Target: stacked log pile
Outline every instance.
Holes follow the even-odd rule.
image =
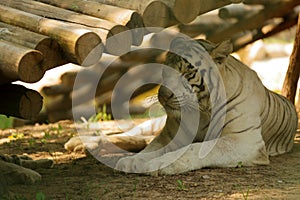
[[[151,27],[157,27],[166,28],[171,26],[180,32],[196,38],[202,36],[214,42],[219,42],[226,39],[232,39],[235,51],[254,41],[274,34],[291,27],[297,23],[297,12],[296,7],[300,4],[300,0],[164,0],[52,0],[1,0],[0,8],[0,85],[5,85],[17,80],[29,83],[36,82],[41,79],[46,71],[67,63],[72,63],[82,66],[94,66],[87,70],[89,77],[101,72],[102,66],[111,61],[101,57],[105,53],[120,57],[111,57],[114,61],[106,72],[98,85],[96,95],[98,100],[97,105],[107,104],[109,98],[112,94],[112,88],[119,78],[130,69],[138,64],[150,62],[157,62],[162,52],[155,50],[146,50],[141,47],[134,53],[127,53],[132,47],[141,45],[145,35],[151,31]],[[61,117],[52,117],[53,121],[63,118],[70,118],[70,106],[72,101],[77,102],[73,106],[80,108],[92,100],[83,98],[87,92],[72,91],[73,84],[76,74],[66,74],[62,79],[62,84],[44,88],[43,92],[47,96],[55,96],[55,100],[46,106],[50,115],[57,115]],[[150,73],[134,72],[145,75],[136,79],[147,79]],[[159,37],[155,36],[158,43],[166,44],[164,40]],[[144,91],[154,87],[150,86],[142,89]],[[88,91],[88,83],[86,88],[81,90]],[[7,115],[14,114],[2,111]],[[69,77],[65,84],[65,77]]]

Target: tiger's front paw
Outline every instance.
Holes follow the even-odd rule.
[[[128,173],[143,173],[143,169],[145,168],[146,159],[140,156],[129,156],[127,157],[121,158],[117,163],[115,169],[121,171]]]

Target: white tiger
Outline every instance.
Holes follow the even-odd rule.
[[[145,149],[138,154],[130,157],[125,157],[118,161],[116,169],[127,172],[150,172],[156,174],[176,174],[208,167],[235,167],[241,163],[245,166],[262,165],[269,164],[269,157],[285,153],[292,149],[294,136],[296,132],[298,120],[294,105],[282,96],[272,92],[265,88],[255,72],[230,55],[233,47],[229,41],[216,45],[204,40],[190,40],[182,38],[176,38],[172,43],[170,48],[174,52],[168,52],[165,64],[178,71],[179,75],[167,70],[163,70],[163,84],[160,88],[158,96],[160,102],[164,107],[168,116],[166,124],[161,134],[154,139]],[[213,68],[206,60],[204,48],[218,68],[222,80],[216,78],[210,72]],[[218,94],[224,83],[226,98],[225,102],[220,101],[213,112],[213,106],[211,102],[218,102]],[[199,120],[195,117],[200,110]],[[175,53],[184,54],[184,56],[180,56]],[[217,95],[212,98],[212,94]]]

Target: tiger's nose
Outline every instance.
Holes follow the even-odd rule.
[[[162,85],[161,85],[158,92],[158,98],[161,103],[165,103],[166,102],[171,98],[175,95],[174,94],[171,90],[166,87]]]

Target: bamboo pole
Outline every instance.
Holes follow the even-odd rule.
[[[77,12],[107,20],[127,27],[130,29],[134,29],[136,30],[131,30],[132,34],[133,44],[138,46],[142,43],[144,34],[144,28],[143,30],[144,25],[143,21],[142,16],[133,10],[122,8],[101,3],[97,2],[90,1],[72,0],[63,0],[65,1],[57,0],[35,0],[37,1],[49,4]]]
[[[0,53],[1,51],[0,58],[0,84],[14,82],[12,81],[20,80],[25,82],[32,83],[38,81],[43,77],[44,73],[41,66],[43,59],[43,54],[38,51],[31,49],[9,42],[0,39]]]
[[[29,30],[35,32],[46,35],[54,39],[59,43],[62,48],[67,59],[72,62],[79,63],[77,64],[91,65],[97,62],[100,58],[102,54],[103,50],[100,37],[95,33],[82,27],[59,21],[55,20],[48,19],[35,15],[18,10],[8,7],[0,5],[0,21],[9,24],[21,27]],[[96,52],[94,57],[87,62],[83,63],[91,51]]]
[[[2,98],[0,98],[0,113],[8,116],[12,116],[25,119],[32,119],[36,117],[42,108],[43,100],[42,96],[37,92],[33,90],[28,89],[23,86],[19,85],[9,84],[8,85],[4,85],[0,86],[0,93]]]
[[[44,58],[42,64],[42,70],[45,71],[58,66],[65,64],[67,62],[63,59],[62,50],[58,43],[50,37],[26,30],[19,27],[14,26],[4,23],[0,22],[0,39],[20,45],[21,45],[28,48],[34,49],[41,52],[43,54]]]
[[[295,103],[295,97],[297,88],[297,84],[299,79],[300,71],[300,13],[298,17],[298,22],[296,34],[295,39],[294,46],[292,54],[290,58],[290,63],[287,71],[282,90],[282,94],[288,98],[291,102]]]

